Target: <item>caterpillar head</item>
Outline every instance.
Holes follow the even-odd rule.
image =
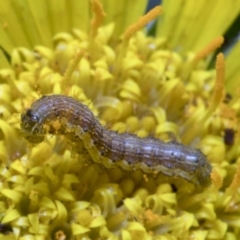
[[[32,143],[39,143],[43,141],[44,139],[44,131],[43,124],[39,123],[38,117],[33,114],[30,108],[21,115],[21,122],[22,136],[28,141]]]

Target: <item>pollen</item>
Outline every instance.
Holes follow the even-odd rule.
[[[213,170],[211,174],[212,183],[213,183],[217,190],[220,189],[223,183],[223,180],[219,173],[214,169]]]

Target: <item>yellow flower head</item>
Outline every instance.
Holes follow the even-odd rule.
[[[77,1],[29,1],[1,1],[0,14],[1,25],[0,34],[0,112],[0,239],[60,239],[156,239],[238,239],[240,227],[239,217],[240,193],[240,143],[239,118],[240,114],[239,79],[240,74],[238,59],[240,44],[235,44],[228,54],[218,53],[215,60],[214,53],[225,42],[222,36],[240,12],[240,2],[216,1],[167,0],[144,15],[147,1],[109,1],[105,0]],[[40,144],[28,143],[21,135],[21,114],[27,112],[33,102],[45,95],[55,94],[70,96],[87,106],[104,127],[122,133],[134,134],[141,138],[149,137],[149,144],[153,144],[153,138],[180,143],[201,150],[212,166],[211,185],[207,187],[187,181],[175,162],[172,176],[154,169],[148,174],[134,165],[127,171],[120,167],[108,168],[112,163],[111,158],[99,163],[94,160],[94,155],[85,144],[93,142],[86,133],[83,141],[69,141],[72,132],[62,131],[62,125],[69,123],[57,120],[46,124],[44,130],[50,133],[62,133],[55,136],[48,134]],[[154,37],[148,34],[146,26],[153,21],[155,25]],[[77,131],[76,126],[68,125],[68,130]],[[214,58],[215,68],[210,64]]]

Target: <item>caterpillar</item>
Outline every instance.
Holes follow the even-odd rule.
[[[127,133],[120,134],[116,132],[103,127],[87,106],[70,97],[62,95],[52,95],[48,96],[44,96],[33,103],[31,107],[25,111],[21,116],[21,129],[23,137],[30,142],[36,144],[42,142],[46,134],[62,134],[76,145],[83,146],[88,151],[93,161],[102,164],[107,168],[120,167],[128,171],[139,169],[146,173],[161,173],[168,176],[179,177],[191,182],[195,185],[206,187],[212,182],[210,176],[212,168],[206,157],[200,150],[175,142],[164,142],[155,138],[140,138],[135,135]],[[75,150],[80,153],[83,149],[79,147]]]

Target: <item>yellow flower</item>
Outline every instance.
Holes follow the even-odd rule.
[[[240,1],[231,2],[224,0],[214,1],[168,0],[164,1],[162,7],[156,7],[147,14],[143,16],[147,1],[93,1],[29,1],[17,0],[0,2],[0,15],[1,24],[0,37],[1,48],[0,53],[0,108],[1,112],[0,127],[0,235],[1,239],[158,239],[238,239],[240,227],[240,191],[240,146],[239,122],[240,104],[238,85],[240,73],[238,59],[240,44],[237,43],[226,57],[221,53],[217,54],[215,68],[209,67],[215,51],[223,42],[222,36],[240,12]],[[76,153],[76,149],[81,147],[69,142],[62,136],[46,136],[45,140],[39,144],[30,144],[21,136],[20,115],[35,101],[43,95],[60,94],[71,96],[86,105],[99,119],[101,124],[120,133],[126,132],[135,134],[140,137],[152,136],[167,141],[176,139],[186,145],[200,149],[207,157],[213,168],[211,175],[212,183],[208,188],[197,186],[179,177],[170,177],[154,172],[147,174],[139,170],[125,171],[120,168],[108,168],[93,162],[88,152],[83,150],[81,154]],[[155,36],[147,36],[145,25],[156,19],[157,21]],[[57,121],[53,126],[60,127]]]

